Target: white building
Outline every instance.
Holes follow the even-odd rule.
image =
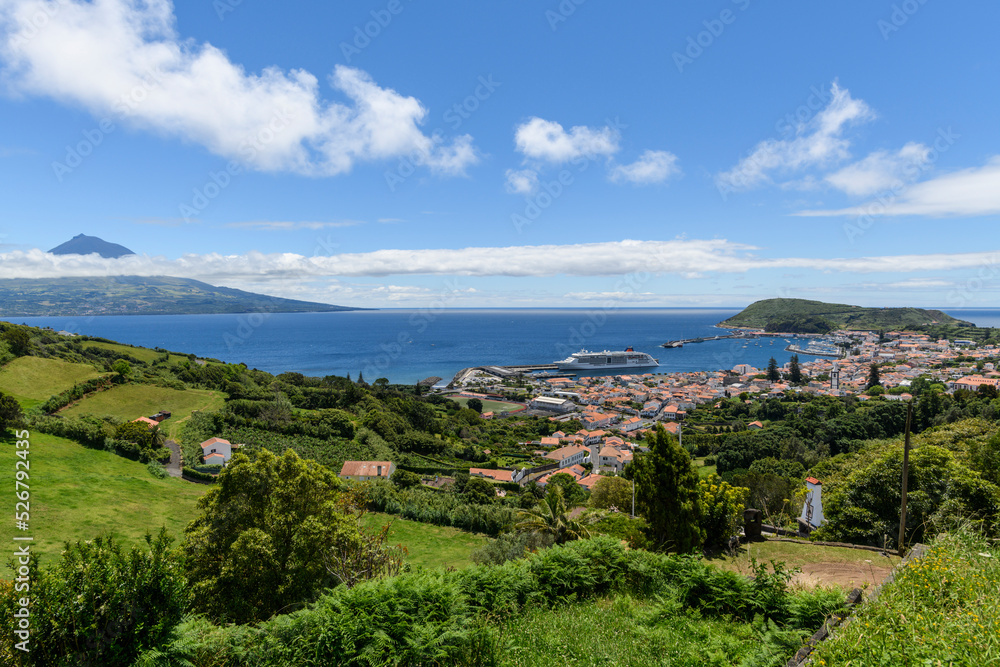
[[[811,477],[806,477],[807,494],[800,519],[813,527],[817,527],[825,521],[822,508],[822,501],[821,497],[822,487],[821,483],[818,479]]]

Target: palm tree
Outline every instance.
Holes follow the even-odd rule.
[[[553,484],[546,497],[534,509],[517,511],[519,520],[515,525],[515,529],[519,532],[531,532],[552,535],[556,544],[562,544],[569,541],[591,537],[589,531],[579,522],[568,518],[562,488]]]

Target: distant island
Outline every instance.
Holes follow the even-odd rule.
[[[131,250],[119,244],[111,243],[95,236],[88,236],[84,234],[80,234],[48,251],[53,254],[60,255],[76,254],[81,255],[96,254],[105,258],[115,258],[136,254]]]
[[[726,328],[758,328],[769,332],[810,333],[824,334],[837,329],[854,330],[924,330],[936,326],[957,327],[976,327],[973,323],[954,318],[939,310],[928,310],[910,307],[894,308],[870,308],[841,304],[831,304],[818,301],[790,298],[774,298],[755,302],[736,315],[722,322],[718,326]]]
[[[0,279],[0,317],[123,315],[207,314],[259,312],[289,313],[294,312],[326,312],[360,310],[356,308],[270,296],[224,287],[217,287],[190,278],[121,276],[117,277],[71,277],[47,279]]]

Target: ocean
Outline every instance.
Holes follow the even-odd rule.
[[[160,348],[247,365],[270,373],[297,372],[312,376],[349,375],[356,380],[360,371],[368,382],[384,376],[392,383],[411,384],[434,375],[449,380],[461,369],[474,366],[549,363],[581,350],[621,350],[629,345],[660,360],[656,372],[694,371],[728,369],[743,362],[765,369],[771,355],[782,365],[790,358],[783,339],[746,343],[738,339],[691,344],[671,350],[659,346],[666,341],[726,333],[713,326],[741,309],[692,308],[626,309],[589,309],[397,309],[319,313],[5,318],[13,322],[102,337],[134,345]],[[946,310],[951,315],[984,326],[1000,327],[1000,309]],[[803,363],[814,358],[799,354]]]

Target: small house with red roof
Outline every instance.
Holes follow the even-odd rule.
[[[357,481],[366,481],[380,479],[389,479],[396,468],[393,462],[387,461],[345,461],[338,476],[342,479]]]
[[[822,508],[822,485],[821,481],[813,477],[807,477],[805,481],[806,482],[807,492],[800,519],[803,522],[814,528],[818,526],[825,521]]]

